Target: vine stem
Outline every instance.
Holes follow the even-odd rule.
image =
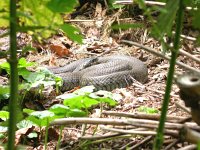
[[[9,122],[8,141],[7,149],[10,150],[16,149],[15,148],[15,136],[17,117],[17,109],[18,93],[18,71],[17,66],[18,62],[17,58],[16,33],[17,19],[16,12],[16,8],[17,0],[10,0],[10,57],[8,61],[10,64],[10,91],[9,110]]]
[[[157,130],[157,134],[155,140],[154,146],[154,150],[158,150],[162,149],[163,139],[163,135],[165,124],[166,118],[169,102],[171,89],[173,81],[174,70],[177,56],[179,51],[180,37],[181,32],[182,28],[183,12],[184,11],[183,6],[183,0],[179,0],[179,8],[177,13],[176,24],[176,31],[174,40],[174,44],[173,49],[171,53],[172,54],[170,62],[170,65],[167,78],[167,84],[165,90],[164,101],[163,99],[162,110],[159,125]]]

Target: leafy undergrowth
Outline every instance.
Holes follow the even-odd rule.
[[[148,114],[158,113],[161,108],[161,104],[164,91],[167,70],[169,66],[167,61],[154,56],[134,46],[126,46],[119,43],[119,39],[127,39],[141,43],[148,47],[152,47],[159,51],[163,51],[159,42],[150,36],[148,29],[144,28],[129,29],[125,31],[113,32],[114,36],[110,37],[110,30],[106,27],[114,22],[127,23],[124,21],[130,17],[130,22],[134,25],[143,22],[146,26],[150,26],[143,15],[138,17],[137,13],[133,16],[128,13],[130,16],[124,19],[126,13],[114,12],[109,16],[104,14],[104,10],[101,6],[97,5],[93,13],[95,14],[101,14],[102,20],[104,20],[103,25],[101,21],[91,25],[91,24],[82,20],[93,19],[99,19],[99,15],[95,16],[85,17],[88,15],[80,14],[81,22],[73,23],[80,27],[84,34],[85,38],[82,45],[75,44],[64,36],[56,36],[51,38],[50,47],[51,52],[42,44],[44,51],[28,55],[27,60],[31,59],[39,63],[51,65],[62,65],[66,63],[61,61],[67,61],[63,57],[70,59],[78,59],[86,57],[96,56],[109,49],[113,49],[108,54],[126,54],[140,58],[148,64],[149,80],[147,84],[143,85],[136,83],[131,87],[114,91],[116,93],[120,93],[120,96],[105,91],[93,92],[93,87],[86,87],[65,95],[56,97],[64,100],[55,100],[51,98],[47,98],[51,105],[40,110],[27,107],[23,109],[24,116],[24,120],[19,120],[17,125],[16,142],[17,145],[21,144],[32,148],[43,149],[44,145],[50,149],[55,149],[56,145],[68,149],[98,149],[102,148],[109,149],[134,149],[133,147],[139,143],[148,136],[136,134],[130,135],[121,135],[106,138],[102,136],[113,133],[103,131],[96,125],[85,125],[84,122],[82,127],[79,125],[53,126],[49,127],[50,122],[62,118],[82,117],[83,118],[89,115],[92,118],[103,117],[107,119],[114,118],[114,122],[119,118],[127,118],[125,117],[114,117],[103,114],[102,109],[108,108],[101,104],[106,103],[110,106],[116,106],[111,110],[131,113],[136,112],[144,112]],[[34,67],[33,63],[26,62],[24,58],[20,59],[18,68],[20,76],[20,99],[27,100],[34,102],[38,101],[38,98],[32,95],[39,95],[42,100],[43,91],[47,91],[53,84],[57,96],[59,92],[59,87],[62,83],[61,79],[52,75],[47,71],[43,69],[33,72],[26,69],[26,67]],[[2,110],[0,116],[2,122],[1,127],[1,142],[6,144],[7,132],[7,122],[8,118],[7,105],[9,97],[9,86],[5,85],[0,87],[0,101]],[[175,85],[172,90],[172,94],[168,114],[171,116],[188,116],[175,105],[175,101],[181,103],[178,94],[178,90]],[[199,68],[199,66],[190,60],[184,58],[186,56],[179,56],[178,60],[194,67]],[[1,65],[3,77],[9,77],[9,67],[6,63]],[[81,139],[86,128],[87,135],[98,135],[102,138],[81,140]],[[184,41],[183,49],[193,51],[194,45],[191,41]],[[164,138],[168,141],[164,146],[168,146],[171,139],[171,143],[178,139],[168,135]],[[152,140],[140,146],[145,149],[152,149]],[[193,32],[190,33],[188,29],[184,32],[191,36]],[[177,67],[177,72],[184,72],[181,68]],[[146,123],[141,123],[137,128],[141,128]],[[195,54],[199,54],[199,47],[195,50]],[[177,144],[175,148],[179,149],[181,144]],[[27,96],[31,91],[35,92],[31,95]],[[71,31],[77,31],[70,27]],[[47,55],[52,52],[58,55],[53,54]],[[123,100],[118,97],[123,96]],[[125,127],[128,131],[130,127]],[[164,28],[167,22],[164,22]],[[63,30],[68,27],[64,26]],[[121,129],[120,127],[116,126],[116,128]],[[58,43],[62,43],[61,47]],[[123,25],[119,27],[122,29]],[[41,21],[46,24],[42,19]],[[78,123],[74,121],[74,124]],[[117,102],[113,100],[114,98]]]
[[[23,112],[24,118],[23,120],[18,120],[17,129],[17,139],[16,144],[22,143],[24,144],[28,144],[36,138],[38,140],[35,144],[39,146],[40,142],[39,139],[42,139],[44,135],[48,135],[48,129],[49,123],[56,119],[60,118],[73,117],[85,117],[89,115],[91,108],[100,104],[108,104],[108,106],[116,106],[117,102],[116,101],[119,96],[110,92],[104,91],[100,91],[94,92],[95,87],[91,86],[87,86],[77,90],[72,93],[70,93],[63,95],[57,97],[63,99],[63,104],[55,104],[47,109],[42,111],[38,111],[26,108],[22,108]],[[62,84],[62,79],[53,75],[46,69],[40,69],[37,71],[29,71],[26,67],[34,67],[37,65],[31,62],[27,62],[25,58],[20,58],[18,66],[19,74],[21,78],[19,88],[21,94],[19,102],[22,102],[26,96],[31,90],[35,90],[36,87],[41,90],[36,90],[34,94],[41,94],[40,92],[46,88],[50,86],[55,86],[57,90]],[[7,110],[7,105],[5,105],[6,101],[8,102],[9,96],[9,85],[5,85],[0,87],[0,101],[2,106],[2,110],[0,112],[0,119],[2,120],[0,128],[0,133],[1,142],[3,142],[7,136],[9,113]],[[6,71],[5,76],[9,76],[10,68],[9,64],[6,62],[1,64],[0,63],[0,67],[2,72]],[[45,134],[42,131],[43,127],[46,127]],[[45,146],[47,143],[47,136],[45,136]],[[21,91],[26,91],[24,94]],[[25,131],[21,133],[20,130]],[[34,101],[34,99],[31,100]],[[60,141],[57,142],[60,143]]]

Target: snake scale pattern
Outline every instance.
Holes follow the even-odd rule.
[[[108,90],[110,91],[116,88],[121,88],[126,87],[130,85],[134,82],[134,79],[142,83],[146,82],[147,81],[148,71],[146,66],[143,62],[136,58],[129,56],[124,56],[114,55],[116,56],[111,56],[91,58],[87,58],[78,60],[68,64],[62,67],[56,67],[49,69],[52,73],[61,77],[62,77],[63,81],[63,85],[61,89],[61,91],[66,91],[72,89],[77,86],[81,86],[94,85],[97,91],[98,90]]]

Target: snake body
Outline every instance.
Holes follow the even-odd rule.
[[[143,62],[136,58],[128,56],[121,56],[115,55],[117,56],[110,56],[94,58],[87,58],[78,60],[68,64],[66,66],[53,68],[49,69],[51,72],[63,78],[63,85],[61,89],[63,91],[65,91],[73,88],[77,86],[81,86],[94,85],[97,90],[103,89],[101,90],[112,90],[116,88],[122,88],[128,86],[133,83],[134,79],[142,83],[146,82],[147,80],[148,73],[146,65]]]

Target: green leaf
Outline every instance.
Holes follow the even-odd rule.
[[[63,12],[67,13],[72,12],[74,10],[75,6],[77,6],[78,3],[77,0],[51,0],[47,3],[47,7],[53,12],[58,13],[65,13]]]
[[[61,25],[58,27],[63,30],[66,35],[67,36],[72,40],[78,42],[80,45],[82,42],[83,36],[81,35],[80,30],[71,25],[65,24]]]
[[[26,136],[29,138],[37,138],[38,136],[39,135],[35,132],[33,132],[29,134]]]
[[[8,127],[2,126],[0,126],[0,133],[3,133],[8,131]]]
[[[18,67],[19,75],[21,70],[23,72],[26,67],[30,67],[35,65],[35,63],[33,62],[27,62],[25,58],[20,58],[18,62]],[[0,68],[5,69],[8,74],[10,74],[10,64],[7,62],[3,62],[5,63],[0,64]]]
[[[81,95],[85,95],[89,94],[93,92],[95,88],[94,86],[87,86],[83,87],[73,92],[74,94]]]
[[[87,113],[79,109],[69,109],[71,110],[67,113],[67,117],[86,117],[87,115]]]
[[[10,73],[10,66],[8,62],[3,62],[5,63],[1,63],[0,66],[1,69],[5,69],[8,74]]]
[[[22,75],[23,78],[29,82],[32,83],[39,81],[43,81],[45,78],[45,74],[37,72],[31,72],[25,69],[21,69],[19,72],[19,75]]]
[[[35,124],[32,122],[28,120],[23,120],[18,123],[17,124],[17,128],[20,129],[25,128],[29,128],[36,125],[37,124]]]
[[[52,12],[48,7],[47,9],[47,3],[51,0],[44,0],[46,1],[40,0],[22,0],[24,1],[19,1],[19,13],[18,13],[20,17],[19,18],[21,25],[20,29],[25,30],[31,31],[32,32],[28,32],[33,35],[36,39],[47,38],[53,34],[56,33],[57,28],[57,24],[63,24],[63,19],[61,15],[62,14]]]
[[[58,116],[54,116],[56,115],[52,112],[47,110],[43,111],[36,111],[31,113],[26,119],[34,123],[40,127],[44,126],[48,126],[50,124],[48,123],[52,121],[57,118],[58,118]]]
[[[0,100],[7,99],[10,97],[10,87],[8,86],[0,86]]]
[[[69,110],[69,107],[59,104],[54,104],[56,105],[51,106],[49,110],[50,111],[54,112],[55,114],[61,116],[61,114],[64,118],[66,115],[68,111],[69,113],[70,108]]]
[[[23,111],[23,113],[29,114],[29,115],[36,110],[32,110],[30,109],[24,108]]]
[[[18,64],[18,68],[24,68],[34,66],[37,64],[33,62],[27,62],[25,58],[20,58]]]
[[[0,139],[3,139],[7,137],[4,135],[5,134],[0,133]],[[0,131],[1,132],[1,129]]]
[[[9,117],[9,112],[5,111],[0,111],[0,119],[4,120],[5,122]]]
[[[77,109],[85,108],[89,108],[94,105],[101,103],[96,100],[87,96],[77,96],[69,99],[65,99],[63,103],[65,104],[63,105],[69,106],[71,108],[79,108]]]
[[[114,4],[116,0],[109,0],[107,1],[110,9],[113,8],[115,9],[124,7],[124,5],[116,4]]]
[[[1,5],[0,10],[0,27],[8,27],[9,25],[9,0],[1,0],[0,3],[0,7]]]
[[[144,112],[148,114],[152,114],[159,113],[159,111],[157,109],[143,106],[139,107],[138,110],[140,112]]]
[[[44,111],[35,111],[30,114],[30,115],[40,119],[48,118],[49,117],[53,117],[55,114],[53,112],[46,110]]]
[[[119,94],[114,94],[110,92],[101,90],[94,93],[92,93],[88,96],[95,99],[99,101],[100,102],[107,103],[111,106],[115,106],[117,103],[114,99],[118,100],[122,98]]]
[[[174,1],[170,0],[169,2],[168,0],[165,7],[166,11],[162,11],[160,15],[156,24],[155,23],[152,31],[152,35],[153,33],[154,37],[156,37],[160,39],[166,34],[169,36],[171,36],[172,32],[171,33],[172,29],[173,23],[175,19],[176,15],[179,5],[179,0]]]

